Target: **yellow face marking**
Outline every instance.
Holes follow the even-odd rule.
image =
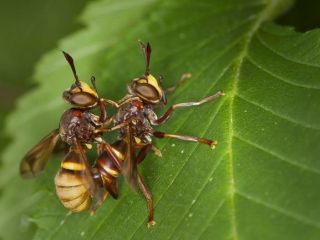
[[[82,91],[92,95],[98,98],[98,95],[96,91],[90,87],[87,83],[80,81],[80,87],[80,88],[79,87],[75,88],[71,90],[71,94],[72,92],[73,94],[81,92],[81,91],[80,89],[81,87]]]
[[[158,82],[150,73],[148,76],[148,83],[154,87],[157,91],[159,95],[160,98],[162,98],[162,90],[158,83]]]
[[[77,171],[81,171],[85,170],[85,165],[83,164],[72,162],[62,162],[61,164],[61,168],[69,170]]]
[[[140,79],[139,78],[137,82],[142,84],[147,83],[147,80],[143,78]]]

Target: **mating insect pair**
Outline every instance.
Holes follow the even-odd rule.
[[[213,100],[223,95],[222,91],[196,102],[189,102],[172,105],[159,119],[154,111],[154,106],[167,104],[166,94],[174,90],[188,76],[184,74],[180,81],[170,88],[164,90],[159,81],[149,71],[151,48],[149,44],[140,43],[145,59],[145,72],[143,76],[132,80],[128,86],[128,94],[118,102],[98,97],[94,76],[91,79],[92,87],[78,79],[72,56],[63,52],[66,59],[70,65],[76,82],[63,93],[63,98],[73,106],[64,112],[60,120],[59,128],[54,130],[29,151],[23,159],[20,166],[20,172],[23,177],[33,177],[43,170],[49,156],[59,139],[69,145],[69,151],[61,163],[61,167],[55,178],[56,193],[62,204],[71,211],[79,212],[88,208],[91,213],[100,206],[109,194],[114,198],[118,198],[118,176],[122,174],[129,185],[133,188],[139,187],[147,201],[149,214],[148,219],[149,226],[154,224],[153,215],[153,202],[149,191],[138,171],[137,167],[145,158],[150,151],[161,157],[161,151],[153,145],[152,138],[171,138],[208,144],[213,150],[218,142],[207,139],[190,136],[171,134],[154,130],[152,126],[165,123],[170,117],[176,108],[200,105]],[[119,130],[119,140],[111,145],[102,138],[103,134],[114,130]],[[91,150],[92,144],[97,144],[97,158],[91,167],[86,156],[86,151]],[[107,116],[106,107],[109,105],[118,109],[116,114],[110,117]],[[95,115],[90,111],[99,107],[99,115]]]

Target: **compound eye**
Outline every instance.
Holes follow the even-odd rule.
[[[81,93],[79,93],[72,95],[70,100],[72,104],[73,104],[77,106],[84,107],[89,107],[93,106],[97,104],[97,98],[87,93],[83,92]]]
[[[147,100],[152,101],[152,102],[160,100],[159,94],[158,93],[156,89],[152,86],[148,84],[137,84],[136,89],[136,93]]]

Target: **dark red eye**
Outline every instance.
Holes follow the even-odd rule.
[[[160,98],[158,93],[156,89],[152,86],[148,84],[137,84],[135,88],[136,93],[147,100],[154,101],[161,100],[158,98]]]
[[[87,93],[83,92],[81,93],[73,94],[70,98],[70,103],[74,104],[74,105],[82,107],[88,107],[95,106],[97,103],[97,98]]]

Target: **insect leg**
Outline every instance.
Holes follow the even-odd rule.
[[[165,123],[171,116],[173,112],[176,108],[183,107],[197,106],[214,100],[224,95],[224,93],[220,91],[215,94],[202,99],[200,101],[192,102],[188,102],[175,104],[170,107],[162,116],[155,120],[152,120],[152,124],[155,125],[157,125]]]
[[[217,141],[210,140],[208,139],[191,136],[179,135],[171,134],[163,132],[159,132],[157,131],[153,133],[154,136],[158,138],[171,138],[178,139],[182,140],[187,141],[197,142],[209,145],[211,149],[214,149],[216,147],[217,143]]]
[[[94,206],[91,206],[88,211],[90,212],[88,213],[92,216],[94,214],[95,210],[97,210],[102,204],[108,196],[109,194],[108,192],[104,192],[102,195],[97,201]]]
[[[156,224],[156,223],[153,219],[153,202],[152,197],[150,192],[147,188],[143,180],[140,175],[139,173],[138,175],[138,184],[146,199],[148,206],[149,215],[148,216],[148,227],[150,227]]]
[[[166,95],[167,93],[171,93],[175,91],[183,82],[191,77],[191,73],[185,73],[183,74],[182,74],[179,80],[173,85],[165,90]]]
[[[99,101],[99,112],[100,110],[99,118],[99,122],[102,123],[103,123],[102,128],[105,128],[105,126],[109,126],[113,120],[113,118],[112,116],[108,118],[107,116],[106,109],[107,104],[111,105],[117,108],[120,106],[115,102],[111,100],[107,99],[100,98]]]
[[[100,123],[104,123],[107,119],[106,106],[105,102],[101,99],[99,99],[99,110],[100,112],[99,117],[99,121]]]
[[[161,150],[156,147],[152,144],[151,150],[155,153],[154,154],[158,156],[158,157],[162,157],[162,155]]]
[[[146,151],[151,151],[156,155],[159,157],[163,157],[162,156],[161,150],[157,148],[157,147],[152,144],[148,144],[151,145],[151,148]],[[147,145],[140,144],[136,144],[135,147],[137,149],[141,149],[139,153],[138,154],[137,158],[141,153],[140,153],[143,149],[142,148],[146,147]],[[137,162],[140,163],[142,161],[144,160],[142,160]]]
[[[141,101],[142,100],[138,97],[128,97],[130,98],[125,97],[119,101],[118,106],[119,107],[120,107],[130,102],[137,100],[137,101]]]
[[[95,133],[108,132],[114,131],[125,127],[128,126],[131,121],[131,118],[123,122],[110,128],[106,128],[106,127],[99,128],[95,130]]]
[[[105,105],[108,104],[113,106],[117,108],[119,107],[118,103],[109,99],[107,99],[101,98],[100,101],[104,102]]]
[[[152,149],[152,145],[150,144],[146,144],[148,145],[143,146],[140,150],[137,156],[136,155],[136,160],[137,164],[141,163],[145,158],[148,152]]]

